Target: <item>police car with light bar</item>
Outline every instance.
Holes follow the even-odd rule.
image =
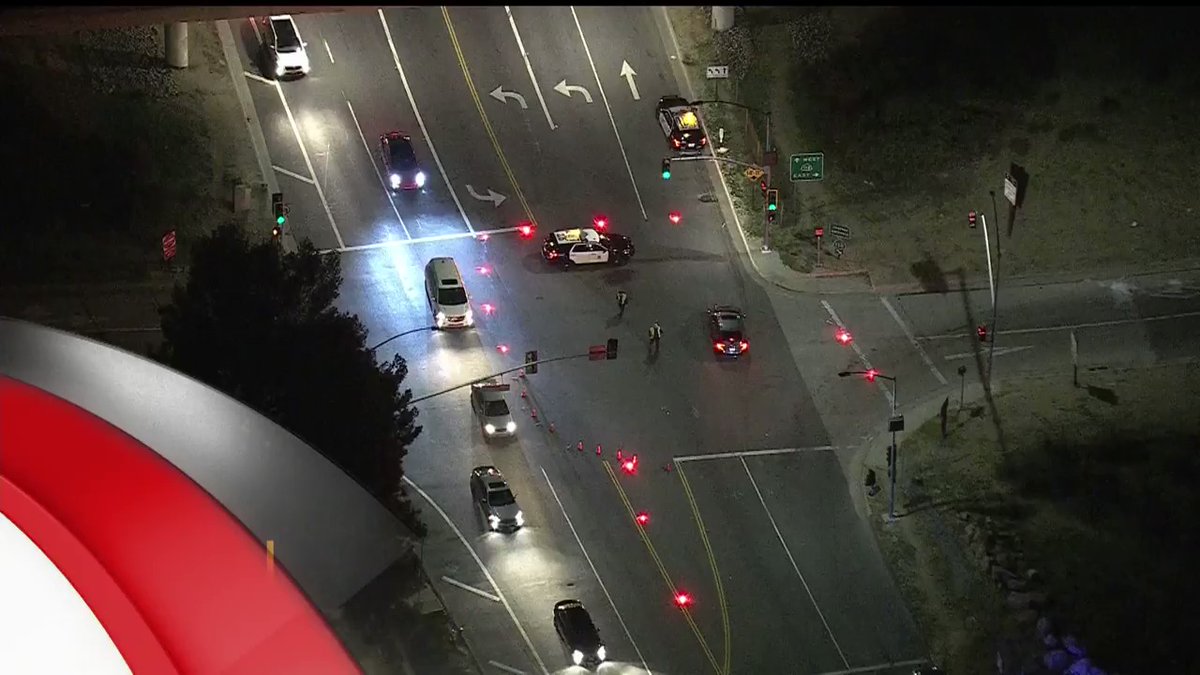
[[[707,145],[707,140],[700,122],[698,111],[685,100],[677,95],[661,97],[657,107],[657,117],[661,128],[668,140],[671,149],[682,155],[700,154]]]
[[[577,228],[556,231],[546,237],[542,250],[542,255],[547,262],[562,265],[565,270],[573,265],[581,265],[601,263],[624,264],[634,255],[635,249],[630,238],[623,235],[598,231],[591,228]]]

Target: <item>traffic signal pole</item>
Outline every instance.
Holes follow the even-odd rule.
[[[432,393],[411,399],[410,404],[412,404],[458,390],[489,379],[495,378],[533,366],[538,366],[548,363],[573,359],[592,358],[590,351],[579,354],[573,354],[548,358],[526,363],[487,375]]]
[[[762,252],[767,254],[770,250],[770,213],[764,201],[763,222],[764,226],[763,237]],[[765,161],[767,153],[771,151],[771,114],[767,110],[766,115],[765,145],[763,153]],[[767,182],[768,187],[772,186],[772,168],[770,162],[764,161],[764,176]]]

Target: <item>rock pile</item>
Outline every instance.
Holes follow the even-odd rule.
[[[1028,638],[1006,643],[997,654],[996,668],[999,675],[1106,675],[1105,671],[1094,665],[1081,644],[1072,636],[1059,636],[1051,616],[1052,602],[1043,585],[1040,572],[1027,563],[1020,537],[1007,525],[991,517],[962,511],[956,513],[960,527],[955,528],[959,534],[962,548],[984,576],[990,579],[1005,597],[1007,607],[1023,631],[1028,630]]]

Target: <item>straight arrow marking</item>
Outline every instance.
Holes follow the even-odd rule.
[[[591,94],[585,87],[578,85],[568,85],[565,78],[553,88],[558,92],[569,98],[572,96],[572,92],[577,92],[582,94],[587,104],[591,104],[593,101]]]
[[[489,201],[493,202],[494,207],[497,207],[508,198],[504,195],[500,194],[489,188],[488,189],[487,194],[481,194],[477,192],[473,186],[468,184],[466,187],[470,195],[474,198],[481,201]]]
[[[628,62],[623,60],[620,76],[626,78],[634,100],[640,100],[640,94],[637,88],[634,78],[637,73],[630,65]]]
[[[506,103],[508,99],[515,99],[523,110],[528,108],[525,97],[517,92],[511,92],[503,91],[502,86],[498,86],[488,94],[488,95],[502,103]]]

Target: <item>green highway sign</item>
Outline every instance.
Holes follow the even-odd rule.
[[[824,155],[821,151],[808,153],[794,154],[790,156],[790,176],[792,182],[805,181],[818,181],[824,179]]]

